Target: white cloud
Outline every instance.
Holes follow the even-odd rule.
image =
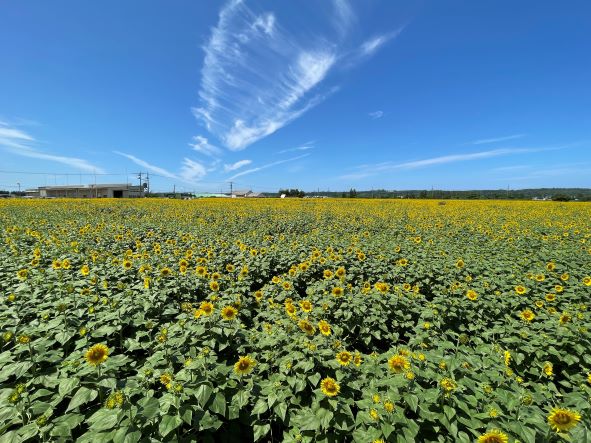
[[[34,158],[63,164],[76,169],[83,171],[98,173],[106,172],[101,168],[92,164],[88,161],[80,158],[51,154],[40,151],[34,147],[35,142],[35,138],[23,131],[10,126],[4,122],[0,122],[0,146],[6,151],[19,156],[30,158]]]
[[[279,151],[276,153],[281,154],[290,152],[301,151],[305,151],[309,150],[314,149],[314,146],[311,146],[311,143],[306,143],[305,145],[299,146],[292,148],[287,149]]]
[[[127,158],[136,164],[144,168],[149,171],[167,178],[177,178],[177,176],[163,168],[153,165],[147,162],[132,155],[117,151],[112,151],[115,153],[122,156]]]
[[[193,136],[193,143],[189,144],[194,150],[208,156],[213,157],[219,156],[222,152],[220,148],[209,143],[208,139],[202,136]]]
[[[403,30],[404,26],[394,31],[376,36],[369,39],[362,43],[360,50],[361,55],[368,56],[373,54],[381,47],[390,40],[397,37]]]
[[[355,18],[354,12],[351,6],[347,0],[333,0],[333,5],[335,13],[333,17],[333,24],[338,31],[341,37],[345,34]]]
[[[341,176],[340,179],[359,179],[390,171],[399,170],[410,170],[425,167],[452,163],[468,161],[519,154],[539,152],[553,150],[563,148],[504,148],[473,153],[461,154],[454,154],[435,157],[421,160],[398,163],[390,162],[386,162],[375,164],[358,166],[359,172],[354,173]]]
[[[205,167],[201,164],[188,158],[184,158],[182,167],[179,175],[182,180],[189,183],[195,183],[202,179],[207,173]]]
[[[133,155],[117,151],[113,151],[117,154],[129,159],[136,164],[157,175],[174,180],[179,180],[187,183],[194,184],[198,183],[208,172],[204,165],[198,162],[185,157],[184,159],[179,173],[173,173],[164,168],[152,164]]]
[[[199,93],[200,104],[192,110],[195,117],[204,124],[208,131],[226,147],[231,150],[240,150],[277,131],[323,101],[336,88],[321,88],[340,62],[352,55],[346,48],[343,35],[349,35],[351,25],[356,19],[353,9],[347,0],[332,0],[333,15],[317,17],[319,23],[333,20],[334,27],[323,25],[317,33],[311,29],[289,29],[289,23],[282,24],[273,12],[256,12],[243,1],[234,0],[227,3],[221,10],[218,21],[204,47],[204,56]],[[366,48],[373,46],[372,52],[394,35],[384,34],[377,43],[367,43]],[[200,143],[196,149],[202,151]]]
[[[372,119],[378,119],[383,117],[384,116],[384,112],[379,110],[378,111],[370,112],[369,115]]]
[[[252,161],[250,160],[244,159],[246,160],[241,160],[231,164],[225,164],[224,167],[224,171],[227,172],[233,171],[245,166],[246,166],[252,163]]]
[[[506,136],[502,137],[485,139],[477,140],[472,142],[471,144],[477,145],[482,144],[486,144],[493,143],[510,140],[521,138],[525,136],[525,134],[516,134],[514,135]]]
[[[288,159],[278,161],[267,164],[254,168],[243,171],[232,176],[227,180],[233,180],[239,177],[266,169],[275,166],[300,159],[308,156],[311,154],[304,154],[299,156]]]

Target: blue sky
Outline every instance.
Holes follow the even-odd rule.
[[[380,1],[374,0],[230,1],[216,2],[135,0],[91,2],[31,0],[0,2],[0,190],[55,184],[92,183],[137,181],[134,172],[150,172],[152,190],[220,191],[230,187],[267,191],[294,186],[305,190],[392,189],[484,189],[540,187],[589,187],[591,183],[591,27],[591,3],[587,1]]]

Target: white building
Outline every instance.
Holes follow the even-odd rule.
[[[128,198],[141,197],[144,195],[144,191],[140,186],[128,184],[91,184],[89,185],[76,185],[48,186],[40,187],[36,190],[27,190],[26,193],[32,197],[49,198]]]

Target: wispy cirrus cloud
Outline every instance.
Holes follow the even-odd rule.
[[[470,143],[471,144],[476,145],[494,143],[500,142],[517,139],[520,138],[525,137],[525,134],[516,134],[512,135],[502,137],[483,139],[477,140]]]
[[[192,143],[188,143],[194,150],[200,153],[210,157],[216,157],[222,154],[222,150],[218,147],[210,143],[207,138],[198,135],[193,137]]]
[[[345,58],[355,57],[348,41],[351,28],[356,20],[355,12],[348,0],[333,0],[331,12],[317,14],[318,22],[327,22],[318,29],[289,28],[288,24],[280,23],[275,13],[268,11],[256,11],[239,0],[231,0],[221,9],[217,25],[212,29],[210,38],[203,48],[205,55],[203,63],[199,93],[200,105],[192,109],[195,117],[204,124],[206,129],[231,150],[240,150],[280,129],[316,106],[337,90],[333,87],[323,87],[327,79]],[[364,52],[370,54],[395,35],[386,34],[364,43]]]
[[[139,166],[155,174],[169,179],[180,180],[186,183],[195,184],[199,182],[208,172],[204,165],[188,158],[184,158],[179,173],[174,173],[164,168],[152,164],[131,154],[118,151],[112,151],[115,153],[128,159]]]
[[[400,28],[394,31],[375,36],[363,42],[360,48],[360,54],[364,56],[369,56],[373,54],[381,47],[389,41],[397,37],[404,29],[404,27],[400,27]]]
[[[368,115],[373,119],[379,119],[383,117],[384,116],[384,112],[380,110],[372,112],[371,111]]]
[[[299,146],[282,150],[277,152],[277,154],[281,154],[285,153],[303,151],[311,150],[315,148],[312,143],[306,143],[306,144]]]
[[[398,163],[392,162],[384,162],[376,164],[369,164],[361,165],[356,168],[360,171],[341,176],[340,179],[359,179],[395,170],[407,170],[452,163],[471,161],[496,157],[547,151],[565,148],[563,147],[553,148],[504,148],[478,152],[473,153],[455,154],[441,156],[425,159]]]
[[[103,169],[91,163],[87,160],[79,158],[52,154],[41,151],[34,146],[38,142],[34,137],[22,130],[11,126],[4,122],[0,122],[0,147],[5,151],[19,156],[38,159],[53,162],[60,163],[78,170],[82,171],[98,173],[105,173]]]
[[[224,167],[224,171],[226,172],[230,172],[239,169],[252,163],[252,161],[247,159],[243,160],[241,160],[231,164],[225,164]]]
[[[246,170],[236,174],[228,178],[228,180],[233,180],[241,176],[250,174],[282,164],[295,161],[306,157],[311,154],[304,154],[302,155],[291,158],[270,163],[257,167]]]
[[[139,158],[133,155],[125,153],[118,151],[113,151],[114,153],[124,157],[130,160],[134,163],[149,171],[167,178],[177,178],[177,176],[171,172],[163,168],[151,164],[146,161]]]

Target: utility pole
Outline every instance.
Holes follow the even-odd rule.
[[[230,186],[230,197],[233,197],[233,182],[231,181],[229,182]]]
[[[139,180],[139,197],[143,196],[142,195],[142,172],[139,172],[138,176]]]
[[[151,193],[150,192],[150,189],[149,174],[150,173],[146,172],[146,176],[147,190],[147,194]]]
[[[176,199],[176,186],[174,183],[173,188],[173,198]]]
[[[19,182],[17,182],[19,195],[20,197],[21,187],[21,183]]]

